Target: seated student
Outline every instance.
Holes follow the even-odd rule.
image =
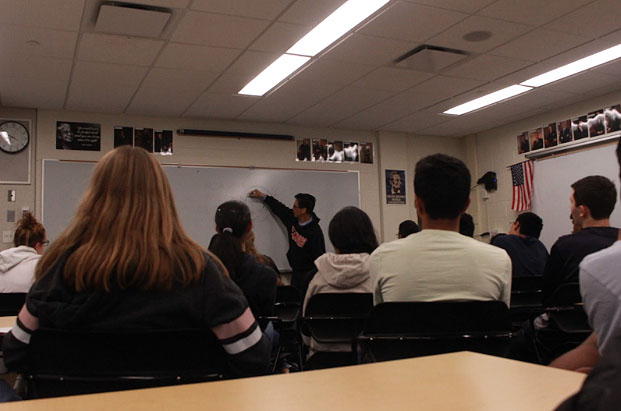
[[[269,364],[270,343],[259,328],[240,289],[228,277],[220,262],[188,237],[179,221],[170,185],[162,168],[154,157],[141,148],[124,145],[106,154],[96,166],[88,188],[71,222],[40,260],[36,272],[36,280],[17,319],[17,323],[3,340],[3,351],[7,369],[20,371],[26,365],[31,334],[39,328],[82,330],[188,329],[194,328],[211,330],[220,341],[233,371],[241,375],[264,374]]]
[[[420,229],[417,223],[411,220],[406,220],[399,224],[397,238],[398,236],[398,239],[404,238],[410,235],[411,234],[417,233],[421,230]]]
[[[473,238],[474,236],[474,229],[475,231],[474,223],[472,215],[467,213],[463,213],[460,218],[459,229],[460,234]]]
[[[500,300],[510,305],[511,277],[511,263],[506,251],[458,233],[460,215],[468,208],[471,178],[469,171],[461,160],[442,154],[436,154],[424,158],[416,164],[414,181],[415,205],[422,222],[423,231],[403,239],[383,244],[374,251],[371,257],[371,274],[375,305],[387,301],[441,301]]]
[[[373,292],[369,274],[370,254],[377,248],[378,244],[372,223],[367,214],[358,208],[351,206],[342,209],[334,216],[329,225],[329,237],[335,249],[335,253],[325,253],[314,261],[318,270],[309,285],[303,304],[303,312],[305,312],[308,302],[312,296],[321,293],[369,293]],[[351,346],[321,344],[311,339],[309,357],[316,351],[351,351]]]
[[[46,231],[42,224],[37,221],[31,213],[25,213],[22,218],[18,221],[14,236],[14,247],[0,252],[0,293],[24,293],[28,292],[34,280],[35,268],[49,241],[46,240]]]
[[[537,215],[531,212],[527,212],[519,215],[511,226],[508,235],[498,236],[494,238],[491,244],[504,249],[510,256],[512,263],[512,273],[513,277],[535,276],[542,276],[548,256],[547,250],[539,238],[543,226],[542,219]]]
[[[601,176],[589,176],[575,182],[571,185],[572,193],[570,197],[571,207],[571,213],[574,223],[582,226],[582,230],[574,234],[561,236],[552,247],[544,272],[543,299],[545,303],[559,286],[566,283],[575,283],[579,281],[579,265],[585,256],[608,247],[616,241],[618,232],[617,228],[611,227],[609,218],[615,206],[616,200],[616,189],[614,185],[608,178]]]
[[[231,278],[240,288],[243,292],[255,317],[272,316],[277,284],[277,274],[270,268],[260,263],[250,254],[245,251],[245,240],[253,228],[249,209],[244,203],[237,201],[228,201],[218,207],[215,215],[216,229],[218,233],[211,239],[209,250],[221,260],[227,269]]]
[[[251,231],[244,242],[244,245],[246,252],[255,257],[255,258],[259,263],[267,266],[273,270],[277,274],[279,273],[279,269],[271,257],[265,255],[258,252],[255,245],[255,236],[253,231]],[[280,282],[280,278],[278,278],[280,286]]]

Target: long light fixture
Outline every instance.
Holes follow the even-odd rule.
[[[476,99],[452,108],[444,112],[444,114],[461,115],[512,97],[527,92],[533,88],[519,85],[512,85],[512,86],[499,90]]]
[[[390,1],[388,0],[349,0],[341,6],[308,33],[268,67],[247,84],[238,94],[262,96],[277,85],[313,57],[340,38],[349,31]]]

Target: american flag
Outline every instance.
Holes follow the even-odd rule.
[[[510,166],[511,170],[513,183],[513,193],[512,210],[519,211],[524,211],[530,209],[531,200],[533,189],[533,161],[526,161]]]

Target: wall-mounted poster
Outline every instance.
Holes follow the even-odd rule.
[[[302,139],[295,142],[297,142],[297,146],[296,161],[311,161],[311,154],[310,139]]]
[[[360,153],[360,162],[366,164],[372,164],[373,162],[373,144],[371,143],[363,143],[361,144]]]
[[[352,162],[359,162],[359,146],[358,142],[344,142],[344,155],[345,161]]]
[[[405,174],[405,170],[385,170],[386,176],[386,198],[387,204],[406,204]]]
[[[173,134],[172,130],[155,130],[154,143],[154,152],[163,155],[172,155],[173,151]]]
[[[589,135],[592,137],[596,137],[605,134],[606,131],[605,116],[602,109],[588,114]]]
[[[322,162],[327,160],[328,144],[327,139],[312,139],[312,161]]]
[[[573,139],[576,140],[587,138],[589,130],[588,125],[587,116],[582,116],[577,118],[572,119],[572,123]]]
[[[124,145],[133,145],[133,127],[125,127],[116,126],[114,129],[114,148]]]
[[[328,161],[333,162],[341,162],[344,160],[343,143],[342,141],[333,141],[328,143]]]
[[[529,131],[530,144],[531,150],[535,150],[542,149],[543,147],[543,131],[542,127],[537,129]]]
[[[526,153],[530,151],[529,139],[528,132],[524,132],[517,136],[518,154],[521,154]]]
[[[544,129],[544,144],[545,148],[553,147],[557,145],[558,145],[558,135],[556,127],[556,123],[551,123],[546,127]]]
[[[572,131],[572,123],[570,119],[557,123],[557,127],[559,134],[559,142],[562,144],[571,142],[573,138]]]
[[[153,152],[153,128],[148,128],[140,129],[136,128],[134,135],[134,145],[137,147],[142,147],[147,151],[151,153]]]
[[[90,123],[83,123],[58,121],[56,127],[56,149],[73,150],[100,151],[101,135],[101,129],[100,124]]]
[[[621,130],[621,105],[616,105],[603,110],[606,118],[606,125],[607,133],[609,133]]]

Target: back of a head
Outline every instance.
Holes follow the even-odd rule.
[[[143,149],[124,145],[106,154],[99,162],[94,170],[88,187],[69,226],[50,247],[37,267],[37,279],[41,278],[50,267],[71,252],[67,259],[64,274],[65,280],[79,291],[92,288],[108,290],[113,282],[121,288],[156,289],[169,289],[175,284],[186,285],[198,279],[204,263],[203,249],[188,237],[180,223],[169,183],[164,171],[155,158]]]
[[[421,159],[416,165],[415,170],[414,185],[415,195],[424,203],[425,210],[431,219],[457,219],[466,206],[470,195],[471,176],[469,170],[461,160],[444,154],[434,154]]]
[[[600,220],[609,218],[613,211],[616,203],[617,193],[614,185],[607,177],[595,175],[597,176],[589,176],[581,179],[572,184],[571,187],[574,191],[575,206],[583,205],[588,207],[594,220]]]
[[[215,218],[216,228],[218,233],[213,237],[208,249],[215,254],[222,262],[228,270],[231,277],[235,277],[236,272],[241,262],[242,248],[242,239],[247,232],[251,221],[251,217],[249,209],[246,204],[238,201],[227,201],[219,206],[216,211]]]
[[[543,222],[541,218],[534,213],[530,212],[526,212],[521,214],[516,218],[516,222],[520,224],[519,226],[520,234],[532,237],[539,238],[543,227]]]
[[[619,174],[621,179],[621,139],[619,139],[616,150],[616,153],[620,170]]]
[[[306,193],[299,193],[295,195],[295,198],[298,202],[298,206],[301,208],[306,208],[307,212],[307,214],[312,214],[314,210],[316,200],[314,196],[310,194]]]
[[[411,234],[412,234],[416,233],[420,231],[420,229],[417,223],[412,220],[406,220],[401,223],[400,224],[398,228],[398,237],[401,238],[405,238]]]
[[[378,243],[372,223],[370,219],[366,213],[357,207],[350,206],[344,208],[337,212],[330,222],[329,227],[329,238],[334,247],[341,254],[371,253],[378,247]]]
[[[460,234],[470,237],[474,237],[474,232],[475,228],[473,219],[472,215],[471,215],[467,213],[463,213],[460,218],[460,222],[459,229]]]
[[[35,217],[27,211],[18,222],[15,231],[13,241],[15,247],[26,246],[33,248],[36,244],[44,241],[46,237],[45,229],[41,223],[37,221]]]

